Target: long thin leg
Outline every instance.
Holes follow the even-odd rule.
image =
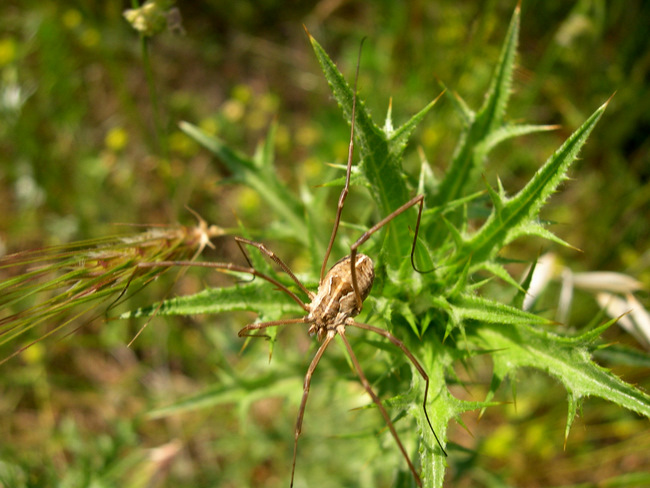
[[[307,323],[305,318],[297,318],[295,319],[287,319],[272,321],[256,323],[249,324],[242,328],[238,333],[238,337],[264,337],[259,335],[253,334],[249,334],[246,332],[253,330],[259,330],[271,327],[282,325],[286,325],[303,323]]]
[[[341,326],[338,331],[344,343],[363,386],[374,402],[377,406],[387,425],[397,443],[400,450],[405,458],[418,486],[422,487],[422,482],[405,449],[389,416],[387,412],[379,399],[372,389],[367,379],[364,374],[356,356],[353,351],[351,346],[344,333],[345,329]]]
[[[158,267],[190,266],[210,268],[219,271],[232,271],[246,273],[259,277],[274,285],[286,293],[303,308],[306,312],[310,311],[309,307],[294,293],[284,285],[273,278],[250,267],[246,267],[228,263],[205,262],[185,261],[161,261],[157,262],[139,263],[137,267],[147,267],[145,268]]]
[[[333,331],[328,333],[315,355],[304,378],[303,394],[299,410],[294,437],[294,447],[291,480],[290,487],[293,487],[297,453],[298,439],[301,433],[302,426],[306,404],[308,398],[312,376],[315,369],[329,344],[336,335]]]
[[[351,319],[345,323],[346,324],[370,331],[382,336],[389,340],[389,341],[402,350],[402,351],[416,368],[425,382],[425,389],[422,407],[425,414],[425,417],[437,443],[445,457],[447,454],[434,430],[427,411],[427,402],[430,380],[424,369],[418,361],[403,343],[388,331],[368,324],[358,322]]]
[[[362,235],[351,247],[350,258],[352,283],[358,307],[361,308],[362,302],[357,280],[356,267],[356,261],[357,249],[371,237],[374,233],[396,217],[401,214],[414,205],[419,204],[418,216],[417,218],[414,237],[410,257],[413,268],[420,273],[424,273],[416,268],[414,261],[414,255],[420,224],[423,207],[424,195],[417,195],[377,223]]]
[[[351,118],[351,130],[348,154],[345,185],[340,195],[338,203],[336,216],[328,246],[324,257],[321,269],[319,284],[322,284],[327,268],[327,264],[337,233],[345,200],[349,191],[350,180],[354,146],[354,136],[356,108],[356,98],[360,61],[364,38],[361,42],[359,49],[358,59],[355,77],[353,100]]]
[[[236,236],[235,240],[243,253],[250,267],[253,268],[252,264],[249,260],[241,245],[241,243],[255,247],[262,253],[279,265],[282,269],[300,288],[310,299],[310,300],[314,298],[315,294],[307,289],[295,275],[284,261],[280,258],[272,251],[267,248],[263,243],[253,241],[240,237]]]

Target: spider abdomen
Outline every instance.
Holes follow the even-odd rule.
[[[319,286],[318,291],[310,305],[310,312],[307,319],[315,324],[314,331],[318,333],[320,339],[328,329],[334,329],[339,325],[343,324],[347,318],[357,316],[362,308],[356,298],[352,282],[350,256],[346,256],[337,262],[328,272]],[[370,293],[374,278],[374,263],[369,257],[363,254],[356,254],[356,274],[358,291],[362,303]]]

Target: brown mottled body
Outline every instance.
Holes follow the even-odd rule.
[[[351,256],[346,256],[337,262],[329,271],[319,286],[318,291],[309,305],[310,312],[305,321],[312,324],[309,330],[311,334],[317,334],[319,341],[323,340],[327,331],[334,331],[339,326],[345,324],[346,319],[356,316],[360,313],[362,307],[358,306],[357,299],[353,286],[350,268]],[[369,257],[359,253],[356,257],[356,271],[358,282],[358,292],[363,302],[370,292],[374,281],[374,263]]]

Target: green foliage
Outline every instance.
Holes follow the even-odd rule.
[[[541,222],[538,212],[563,180],[604,111],[606,103],[596,110],[537,171],[523,188],[509,198],[500,182],[497,189],[487,186],[493,209],[484,221],[470,225],[469,216],[479,213],[484,202],[471,192],[480,190],[485,161],[498,142],[549,127],[508,124],[505,118],[518,39],[520,11],[516,8],[482,108],[476,114],[458,97],[456,103],[465,126],[446,177],[438,184],[427,184],[426,208],[417,248],[419,259],[429,258],[436,265],[432,273],[419,274],[412,269],[409,256],[415,214],[413,210],[392,221],[384,232],[363,249],[376,260],[377,278],[373,292],[366,302],[361,320],[383,326],[402,339],[421,361],[431,380],[430,411],[437,435],[445,439],[450,421],[460,421],[463,412],[487,408],[498,386],[521,368],[533,368],[550,374],[564,385],[569,396],[566,436],[584,397],[599,397],[650,418],[650,397],[592,361],[593,343],[611,323],[581,334],[560,333],[549,320],[504,303],[483,290],[482,273],[488,272],[521,289],[509,275],[499,257],[505,246],[522,237],[538,236],[560,242]],[[306,235],[328,210],[327,206],[315,208],[306,202],[317,200],[306,191],[298,198],[273,172],[272,129],[262,150],[252,159],[242,155],[192,125],[184,124],[183,129],[217,156],[231,171],[234,180],[255,189],[286,227],[284,234],[307,246],[311,269],[319,269],[322,247],[310,245],[317,240]],[[379,216],[385,216],[407,201],[415,190],[402,168],[402,158],[410,134],[433,106],[433,101],[398,129],[393,129],[390,114],[382,126],[374,122],[362,99],[357,100],[356,137],[358,161],[353,180],[357,185],[368,187]],[[163,314],[214,313],[236,310],[258,312],[260,321],[301,314],[299,309],[291,314],[282,297],[261,279],[251,283],[202,292],[198,295],[165,301],[161,307],[134,312],[132,316],[158,312]],[[382,387],[384,396],[399,420],[398,428],[407,443],[419,453],[425,486],[443,486],[447,462],[428,429],[421,406],[423,384],[414,370],[410,390],[405,382]],[[260,389],[247,387],[240,381],[214,389],[157,412],[157,416],[234,401],[248,405],[247,395],[289,396],[284,376],[266,376]],[[483,401],[462,401],[451,394],[447,386],[457,381],[453,367],[456,361],[464,362],[479,354],[489,354],[494,364],[489,393]],[[309,38],[334,95],[347,119],[351,117],[353,92],[337,68],[314,37]],[[400,367],[406,360],[394,351],[393,367]],[[344,211],[344,219],[354,219],[355,226],[367,225]],[[299,448],[298,473],[304,460]],[[311,274],[308,281],[315,284],[318,275]],[[457,453],[452,446],[446,445],[452,457]],[[395,468],[406,472],[402,462]],[[423,170],[420,181],[429,179]]]
[[[292,266],[309,289],[315,289],[342,179],[349,130],[316,65],[329,57],[311,53],[301,26],[305,23],[350,80],[362,36],[366,36],[358,86],[384,158],[400,129],[407,146],[389,169],[400,178],[387,187],[379,174],[356,155],[351,188],[332,259],[348,254],[350,243],[393,208],[377,188],[425,194],[426,202],[415,260],[419,269],[436,269],[430,276],[413,273],[408,255],[416,213],[410,211],[362,247],[379,264],[377,281],[360,320],[389,329],[407,343],[434,379],[429,396],[438,434],[448,438],[445,477],[447,486],[647,486],[650,449],[644,396],[633,395],[617,377],[648,391],[648,355],[619,324],[609,327],[592,292],[576,291],[566,320],[556,311],[559,286],[553,281],[527,312],[521,310],[531,281],[518,282],[534,257],[551,250],[564,271],[616,270],[634,277],[645,285],[633,295],[647,305],[650,284],[648,214],[649,19],[650,3],[643,1],[521,2],[521,26],[507,23],[517,0],[409,2],[175,2],[127,2],[132,9],[161,7],[150,20],[139,10],[136,19],[167,29],[150,37],[135,31],[124,17],[125,1],[0,1],[0,250],[2,254],[84,240],[113,243],[121,222],[168,229],[195,223],[186,206],[223,227],[265,243]],[[258,486],[286,488],[295,421],[305,370],[317,343],[300,327],[289,326],[278,333],[270,362],[267,341],[238,339],[236,331],[249,321],[302,315],[295,303],[260,280],[186,268],[161,273],[138,267],[146,286],[113,313],[211,287],[188,302],[170,302],[177,312],[231,310],[220,314],[111,320],[62,322],[86,308],[96,317],[125,289],[107,286],[103,297],[90,273],[80,273],[78,285],[98,301],[79,304],[64,293],[76,284],[57,277],[79,266],[94,249],[68,247],[70,261],[52,252],[46,265],[15,258],[35,271],[14,281],[23,285],[39,275],[50,283],[23,300],[28,303],[48,293],[62,313],[34,323],[35,308],[20,323],[32,328],[0,349],[0,359],[65,324],[67,334],[55,333],[0,366],[0,486]],[[339,343],[328,350],[314,377],[299,449],[296,486],[414,486],[414,482],[384,424],[369,401]],[[394,346],[371,334],[350,329],[349,337],[369,380],[390,413],[417,467],[435,445],[421,419],[422,382]],[[616,90],[605,117],[568,171],[572,179],[537,213],[522,217],[518,234],[483,236],[489,258],[451,262],[493,215],[494,222],[547,158]],[[243,263],[244,259],[228,237],[218,238],[203,260]],[[197,134],[264,170],[218,155],[213,165]],[[401,124],[435,98],[440,80],[450,88],[416,127]],[[289,286],[292,282],[256,252],[248,252],[254,266]],[[175,259],[172,247],[130,256],[124,261]],[[132,263],[109,270],[116,283],[128,282]],[[0,269],[1,280],[9,287],[20,266]],[[336,81],[345,110],[352,93]],[[443,474],[432,464],[426,468],[428,482]],[[576,248],[561,247],[551,229]],[[588,355],[613,372],[598,370]],[[503,56],[515,56],[515,65],[503,64]],[[443,185],[456,196],[441,197]],[[553,185],[540,181],[536,193]],[[484,93],[499,92],[488,104]]]

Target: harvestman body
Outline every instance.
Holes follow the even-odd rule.
[[[442,452],[446,454],[431,424],[426,407],[429,387],[429,379],[424,369],[402,342],[386,330],[364,323],[356,322],[353,318],[361,312],[364,301],[370,293],[374,278],[374,262],[366,255],[358,253],[357,249],[377,231],[396,217],[415,205],[420,205],[411,252],[411,263],[415,270],[414,254],[424,200],[423,194],[414,197],[368,230],[351,246],[349,255],[341,259],[325,273],[328,261],[337,233],[345,200],[349,191],[354,141],[354,133],[356,106],[356,90],[359,68],[357,64],[352,111],[351,131],[345,184],[339,199],[335,221],[327,250],[322,264],[318,289],[316,293],[307,289],[284,262],[263,244],[239,237],[234,237],[248,262],[249,267],[228,263],[190,262],[192,261],[147,263],[142,266],[171,266],[182,265],[208,267],[218,270],[243,272],[262,278],[286,293],[304,309],[307,315],[301,318],[288,319],[250,324],[239,330],[238,336],[258,336],[250,332],[281,325],[305,323],[310,324],[309,333],[316,336],[321,343],[305,375],[303,393],[296,424],[291,480],[293,486],[298,444],[313,373],[328,346],[337,335],[341,337],[363,386],[378,408],[408,465],[418,486],[422,486],[421,480],[402,443],[387,412],[368,382],[345,334],[347,325],[373,332],[387,339],[404,353],[425,381],[423,408],[427,422]],[[253,246],[281,267],[309,298],[311,303],[305,303],[293,292],[274,278],[255,269],[243,249],[243,244]]]

